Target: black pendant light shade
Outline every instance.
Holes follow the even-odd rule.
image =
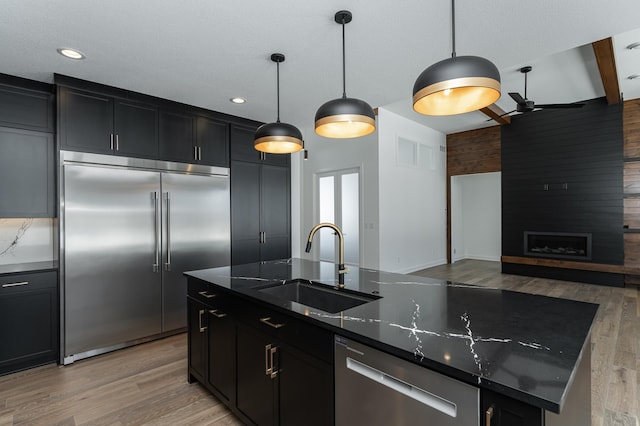
[[[275,53],[271,55],[271,60],[277,64],[277,122],[269,123],[264,124],[257,129],[254,138],[254,148],[259,151],[268,153],[279,154],[284,154],[296,152],[303,148],[303,139],[300,130],[291,124],[280,122],[279,109],[279,63],[285,60],[284,54]]]
[[[315,131],[318,135],[330,138],[353,138],[367,135],[375,131],[375,115],[371,106],[366,102],[362,100],[354,98],[350,98],[346,97],[345,48],[344,25],[352,21],[352,13],[343,9],[335,14],[335,22],[342,25],[343,75],[343,96],[337,99],[331,100],[323,104],[317,111],[315,117]]]
[[[454,0],[452,0],[452,18],[453,48],[452,57],[432,65],[422,72],[415,82],[413,90],[413,107],[416,112],[427,115],[454,115],[477,110],[485,107],[500,99],[500,76],[497,67],[487,59],[475,56],[463,56],[457,57],[455,51],[455,9]]]

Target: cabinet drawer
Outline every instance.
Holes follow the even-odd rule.
[[[5,275],[0,276],[0,295],[12,292],[21,291],[27,291],[48,288],[55,288],[57,284],[57,274],[54,270],[47,272],[43,272],[25,273]]]
[[[219,290],[214,286],[202,281],[190,278],[188,281],[188,287],[187,292],[189,297],[202,303],[210,307],[223,307],[220,305],[231,305],[230,296]]]
[[[242,301],[238,304],[236,314],[237,318],[250,326],[276,338],[287,344],[324,361],[331,363],[333,359],[332,349],[333,341],[333,336],[331,332],[296,319],[292,317],[254,303]]]

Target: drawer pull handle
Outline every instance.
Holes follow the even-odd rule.
[[[209,310],[209,313],[213,315],[218,318],[222,318],[227,316],[227,314],[225,313],[220,312],[217,310]]]
[[[209,294],[206,290],[204,291],[198,292],[198,294],[206,298],[212,298],[216,297],[216,294]]]
[[[286,325],[283,323],[275,323],[271,322],[271,317],[266,317],[264,318],[260,318],[260,322],[261,322],[270,326],[276,329],[278,329]]]
[[[494,410],[494,409],[493,405],[486,410],[485,415],[485,426],[491,426],[491,421],[493,416]]]
[[[29,282],[27,281],[22,281],[24,282],[19,282],[3,284],[2,287],[5,288],[15,287],[20,286],[24,286],[29,284]]]

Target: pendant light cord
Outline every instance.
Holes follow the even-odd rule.
[[[277,118],[276,122],[279,123],[280,123],[280,96],[279,77],[279,62],[276,62],[277,66]]]
[[[455,0],[452,0],[451,3],[452,9],[451,13],[452,23],[452,58],[456,58],[456,53],[455,32]]]
[[[342,98],[345,99],[346,97],[346,66],[345,61],[346,63],[345,46],[345,19],[343,16],[342,21],[342,43],[343,75],[343,94]]]

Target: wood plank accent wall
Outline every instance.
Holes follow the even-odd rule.
[[[523,232],[528,231],[582,233],[592,233],[592,263],[624,265],[623,196],[623,132],[621,104],[607,105],[605,98],[591,100],[582,109],[546,110],[514,117],[511,125],[502,127],[502,256],[520,257],[524,255]]]
[[[452,134],[447,135],[447,186],[446,190],[447,202],[447,228],[446,232],[447,238],[446,246],[448,263],[452,263],[451,250],[451,177],[459,175],[496,172],[501,171],[501,138],[500,125]]]
[[[624,266],[630,270],[640,268],[640,98],[623,102],[623,109],[624,161],[624,224],[625,228],[624,243]],[[638,285],[640,281],[640,274],[627,274],[625,283]]]

